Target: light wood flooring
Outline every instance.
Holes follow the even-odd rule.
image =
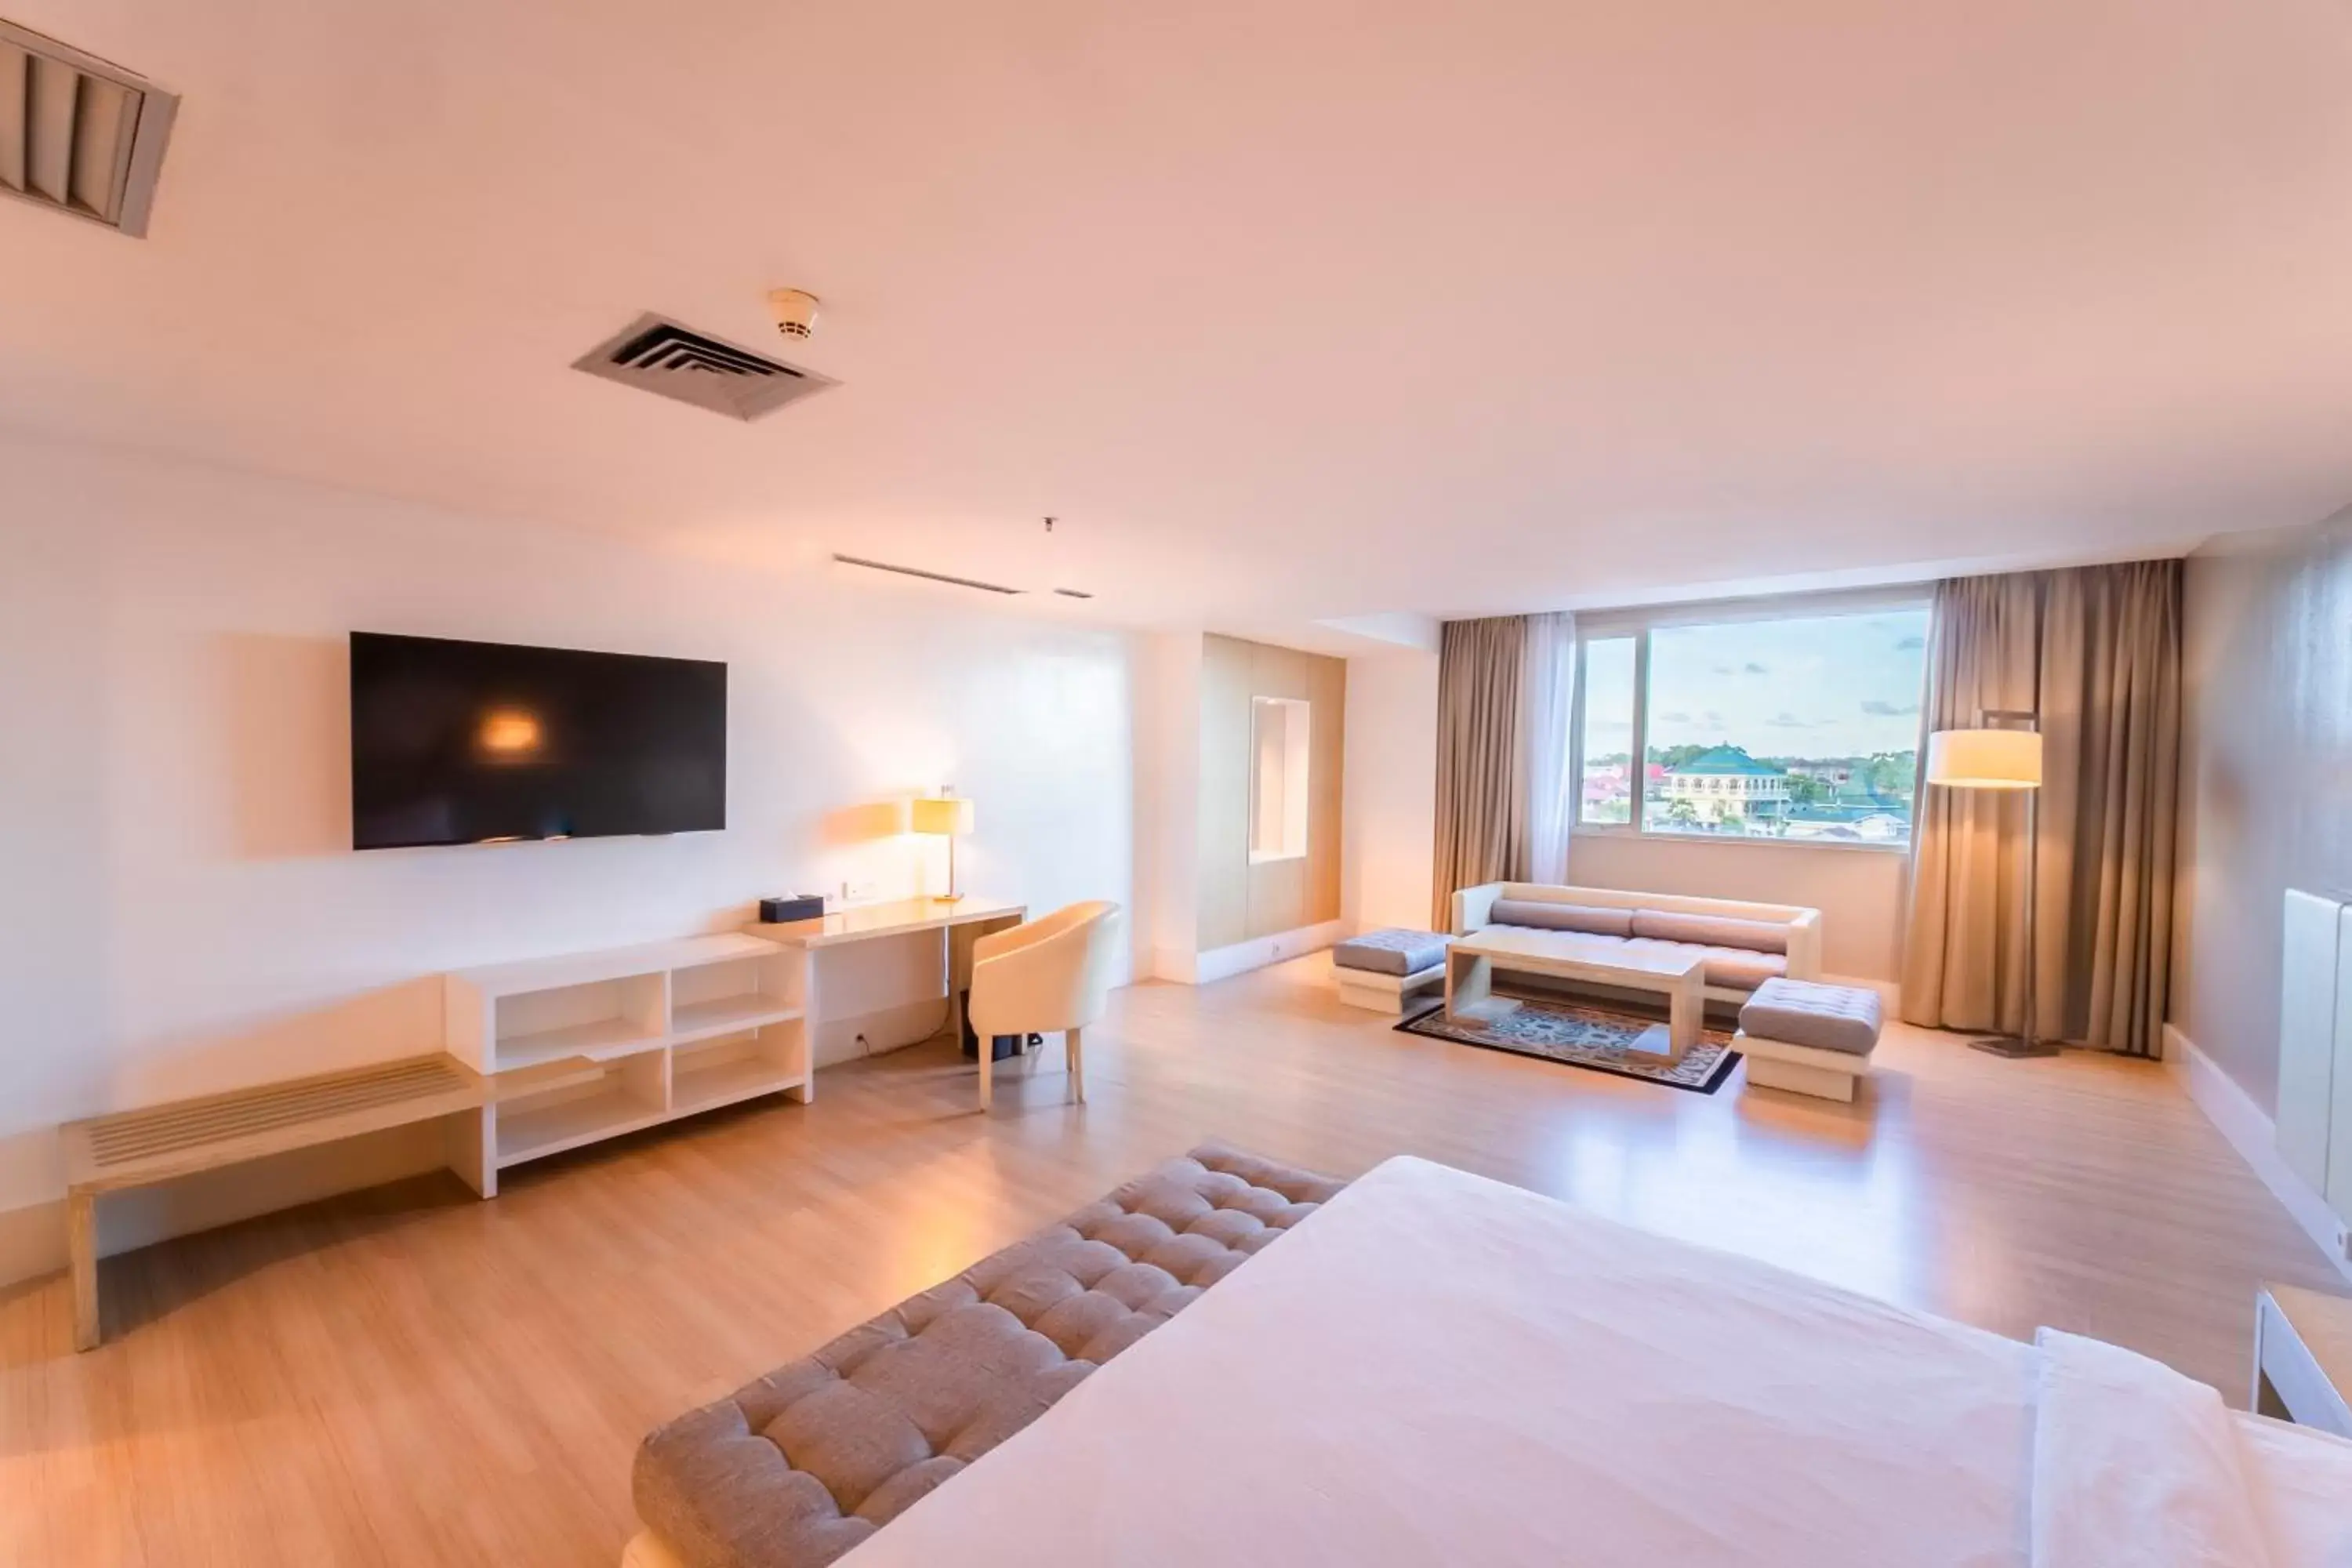
[[[1066,1105],[1056,1050],[1034,1074],[1001,1074],[993,1113],[977,1113],[973,1069],[929,1046],[823,1072],[813,1105],[766,1102],[514,1172],[498,1201],[476,1204],[452,1180],[423,1179],[151,1248],[106,1264],[107,1345],[76,1355],[62,1278],[0,1291],[0,1563],[50,1565],[363,1564],[610,1568],[632,1526],[627,1472],[635,1442],[651,1426],[755,1375],[1194,1142],[1212,1136],[1342,1175],[1411,1151],[1566,1198],[1648,1228],[1767,1258],[1874,1294],[2021,1337],[2045,1322],[2111,1339],[2165,1359],[2242,1403],[2256,1280],[2341,1283],[2159,1067],[2075,1054],[2053,1061],[2001,1062],[1927,1032],[1891,1030],[1874,1089],[1852,1108],[1728,1087],[1708,1098],[1406,1036],[1332,999],[1318,958],[1202,989],[1150,984],[1117,994],[1112,1018],[1087,1037],[1088,1106]]]

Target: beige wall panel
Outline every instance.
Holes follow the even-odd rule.
[[[1202,638],[1199,943],[1202,951],[1339,919],[1346,662],[1220,636]],[[1254,697],[1301,700],[1310,703],[1308,853],[1303,859],[1251,864],[1248,858]]]
[[[1313,658],[1308,660],[1308,700],[1312,705],[1310,724],[1311,790],[1304,916],[1299,923],[1311,925],[1339,919],[1341,914],[1342,832],[1345,757],[1346,662],[1337,658]]]
[[[1254,939],[1278,934],[1309,923],[1306,915],[1307,860],[1301,858],[1259,863],[1249,867],[1248,936]]]

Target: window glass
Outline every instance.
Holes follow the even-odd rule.
[[[1928,611],[1924,606],[1852,614],[1655,628],[1650,631],[1645,748],[1648,779],[1642,824],[1647,831],[1902,845],[1909,840]]]
[[[1596,825],[1629,825],[1633,820],[1633,804],[1639,788],[1632,761],[1634,746],[1635,637],[1593,639],[1583,645],[1580,669],[1583,711],[1580,793],[1578,821]]]

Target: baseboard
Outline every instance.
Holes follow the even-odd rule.
[[[2289,1168],[2275,1148],[2275,1121],[2182,1032],[2168,1024],[2163,1026],[2164,1060],[2193,1104],[2202,1111],[2328,1260],[2352,1281],[2352,1256],[2347,1256],[2346,1226],[2323,1198]]]
[[[1207,984],[1335,945],[1348,935],[1347,921],[1335,920],[1198,953],[1193,959],[1193,984]]]

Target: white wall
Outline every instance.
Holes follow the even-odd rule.
[[[1356,931],[1391,925],[1425,930],[1431,921],[1435,799],[1435,752],[1438,659],[1434,653],[1402,651],[1349,658],[1348,664],[1342,890],[1342,917]]]
[[[1138,973],[1187,984],[1195,978],[1197,931],[1202,634],[1194,631],[1151,634],[1142,638],[1137,675],[1134,724],[1137,742],[1137,876],[1134,943]]]
[[[1093,896],[1131,901],[1133,638],[968,607],[961,598],[853,585],[835,576],[741,573],[565,531],[438,512],[375,498],[151,458],[0,437],[0,1279],[55,1251],[56,1122],[111,1109],[436,1047],[438,972],[457,966],[732,926],[759,895],[856,881],[896,897],[939,875],[937,844],[887,833],[885,804],[950,783],[977,801],[978,831],[961,849],[966,887],[1043,908]],[[353,854],[348,847],[347,631],[373,629],[724,659],[730,673],[730,829],[720,835]],[[222,1215],[199,1194],[110,1205],[110,1247]],[[338,1179],[323,1170],[280,1173],[278,1201]],[[399,1151],[380,1147],[346,1163],[399,1165]]]

